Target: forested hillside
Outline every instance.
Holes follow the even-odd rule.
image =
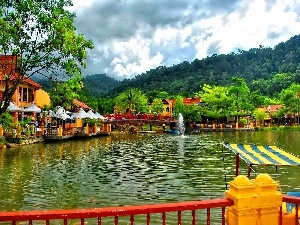
[[[85,93],[89,93],[87,94],[94,97],[101,96],[102,96],[110,90],[120,85],[122,81],[119,81],[113,78],[109,77],[104,74],[97,74],[93,75],[85,76],[83,79],[84,86],[83,91]],[[47,90],[45,91],[50,91],[50,90],[53,85],[51,81],[34,77],[33,79],[41,85],[43,86],[43,89]]]
[[[109,92],[109,96],[115,96],[119,93],[129,88],[139,88],[144,92],[151,90],[167,91],[170,94],[180,94],[184,96],[190,96],[195,92],[200,90],[200,86],[204,84],[219,85],[229,85],[233,76],[244,78],[249,87],[252,91],[256,90],[264,95],[270,96],[274,96],[284,88],[287,88],[292,82],[300,83],[300,34],[293,37],[285,43],[280,43],[273,48],[266,48],[262,46],[248,50],[240,50],[231,54],[213,55],[204,59],[196,59],[192,62],[183,62],[177,65],[170,67],[161,66],[141,74],[130,80],[127,79],[123,80],[121,85],[113,89]]]
[[[283,89],[288,88],[292,82],[300,83],[300,34],[293,37],[286,42],[280,43],[273,48],[268,48],[261,46],[247,50],[239,50],[230,54],[213,55],[203,59],[196,59],[192,62],[185,62],[169,67],[161,66],[138,75],[132,79],[127,79],[120,81],[102,74],[97,74],[83,77],[84,88],[83,92],[85,96],[100,97],[115,97],[122,92],[130,88],[139,88],[144,93],[155,90],[160,91],[165,91],[172,95],[179,94],[183,96],[191,96],[195,92],[199,91],[201,86],[205,84],[226,86],[231,84],[231,77],[239,77],[244,78],[251,91],[255,91],[266,96],[274,97]],[[45,90],[49,90],[51,86],[51,82],[44,80],[34,79],[43,86]]]

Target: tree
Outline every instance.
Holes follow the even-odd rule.
[[[250,90],[247,85],[243,78],[234,77],[233,79],[232,77],[233,84],[229,87],[229,91],[228,92],[232,102],[231,115],[237,117],[237,123],[238,121],[238,117],[244,115],[246,115],[253,110],[253,106],[250,101]]]
[[[73,3],[69,0],[50,0],[46,1],[34,0],[20,0],[16,1],[1,1],[0,8],[0,52],[6,59],[0,61],[0,71],[5,84],[2,96],[0,100],[0,115],[4,112],[9,105],[10,100],[18,86],[21,82],[35,75],[43,76],[52,80],[61,80],[64,76],[66,80],[74,76],[81,77],[81,68],[86,66],[84,61],[87,56],[86,49],[94,47],[92,41],[86,40],[82,34],[77,34],[74,24],[75,13],[74,14],[65,9]]]
[[[230,109],[232,106],[232,101],[228,94],[229,89],[227,88],[229,87],[204,85],[202,89],[196,96],[201,97],[202,101],[205,103],[204,107],[204,111],[205,115],[209,117],[218,119],[230,116],[231,112]]]
[[[151,111],[152,113],[156,113],[161,114],[164,110],[164,106],[162,100],[158,98],[155,98],[152,103],[151,106]]]
[[[300,85],[298,84],[293,83],[291,86],[286,89],[282,90],[280,94],[281,101],[283,102],[287,112],[290,113],[297,114],[298,118],[298,125],[299,123],[300,104]]]
[[[176,98],[176,99],[173,110],[173,114],[174,118],[178,118],[179,117],[179,113],[183,114],[185,110],[185,107],[183,103],[183,97],[179,95]]]
[[[268,114],[262,109],[258,108],[260,109],[255,110],[253,113],[254,118],[257,120],[257,125],[263,122],[264,122],[265,119],[268,118]]]
[[[55,85],[53,87],[49,94],[50,94],[51,103],[52,107],[59,106],[61,106],[67,109],[70,109],[73,103],[73,100],[79,98],[79,93],[83,86],[83,84],[81,80],[81,76],[78,76],[78,75],[73,77],[66,81],[57,81]]]
[[[121,93],[116,99],[116,106],[115,106],[118,111],[122,113],[128,113],[141,112],[143,113],[147,111],[148,103],[148,101],[144,94],[142,94],[141,90],[136,88],[132,88],[134,89],[128,89],[128,90]]]

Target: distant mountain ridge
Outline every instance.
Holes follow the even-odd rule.
[[[166,91],[171,95],[179,94],[183,96],[191,96],[196,92],[198,92],[203,84],[218,85],[226,86],[231,84],[231,77],[243,77],[252,91],[257,91],[264,95],[270,96],[274,96],[280,92],[283,88],[287,88],[291,83],[300,83],[300,35],[296,35],[285,42],[280,43],[273,48],[266,48],[260,45],[258,48],[252,48],[248,50],[239,50],[236,53],[213,55],[200,60],[196,59],[192,62],[184,62],[170,67],[160,66],[138,75],[135,78],[119,81],[104,74],[96,74],[83,77],[84,87],[84,92],[94,97],[104,96],[112,98],[129,88],[139,88],[144,93],[155,90],[160,91]],[[37,81],[44,87],[48,87],[48,83]],[[276,75],[284,74],[280,76]]]
[[[235,76],[244,78],[250,89],[258,91],[265,95],[271,96],[277,94],[278,91],[289,86],[293,82],[300,83],[300,35],[296,35],[285,42],[280,43],[273,48],[266,48],[260,45],[258,48],[252,48],[247,51],[239,49],[237,53],[223,54],[219,55],[215,54],[200,60],[196,59],[192,62],[185,62],[169,67],[161,66],[141,74],[130,80],[126,79],[121,82],[123,83],[110,91],[110,95],[114,96],[114,93],[119,93],[129,88],[139,88],[144,92],[153,90],[166,91],[172,95],[180,94],[184,96],[191,96],[195,92],[199,91],[202,84],[219,85],[231,85],[231,78]],[[286,77],[282,78],[281,80],[274,76],[279,73],[286,73]]]
[[[83,78],[84,88],[84,92],[90,93],[88,94],[95,97],[102,95],[103,95],[108,92],[112,89],[120,85],[121,81],[115,79],[110,77],[105,74],[96,74],[92,75],[88,75],[84,77]],[[53,85],[53,83],[48,80],[49,79],[43,78],[33,77],[32,79],[37,82],[42,86],[44,90],[49,91]]]

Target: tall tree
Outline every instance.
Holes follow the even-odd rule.
[[[228,92],[232,102],[231,115],[237,117],[237,123],[238,121],[239,116],[245,115],[251,112],[254,108],[253,104],[251,104],[250,97],[250,90],[247,85],[243,78],[235,77],[233,78],[232,79],[233,83],[232,84],[229,88]]]
[[[298,84],[293,83],[289,88],[282,90],[282,92],[280,94],[281,99],[284,104],[285,107],[287,112],[296,115],[297,113],[298,121],[297,123],[299,124],[300,103],[300,85]]]
[[[128,89],[128,90],[121,93],[116,99],[116,108],[119,112],[124,113],[130,113],[143,112],[141,113],[147,112],[148,105],[148,101],[144,94],[143,95],[140,89],[132,88],[134,89]]]
[[[155,98],[152,103],[151,106],[151,111],[152,113],[156,113],[161,114],[164,110],[164,106],[162,100],[158,98]]]
[[[73,103],[73,100],[79,98],[79,93],[83,86],[83,84],[81,80],[81,76],[78,76],[78,75],[73,77],[66,81],[57,81],[56,83],[51,90],[49,94],[50,94],[51,103],[52,107],[59,106],[61,106],[67,109],[70,109]]]
[[[229,95],[229,87],[204,85],[202,89],[196,96],[201,97],[202,101],[205,102],[204,108],[205,114],[205,115],[209,117],[218,119],[230,116],[231,112],[230,110],[232,107],[232,100]]]
[[[75,14],[69,12],[66,8],[72,5],[72,1],[68,0],[50,0],[46,1],[34,0],[22,0],[14,1],[2,0],[0,6],[0,54],[4,55],[5,59],[0,61],[0,72],[5,84],[2,96],[0,100],[0,114],[5,111],[16,89],[21,82],[35,75],[41,75],[52,80],[62,79],[63,76],[66,80],[74,76],[81,76],[81,67],[87,66],[84,61],[87,56],[86,49],[94,47],[92,41],[86,40],[82,34],[77,34],[74,24]]]

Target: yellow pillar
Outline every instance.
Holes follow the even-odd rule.
[[[237,122],[236,124],[236,129],[240,128],[239,127],[239,124]]]
[[[223,124],[220,124],[220,129],[223,129]]]
[[[204,129],[204,124],[201,124],[201,129]]]
[[[1,125],[0,127],[0,137],[4,137],[3,136],[4,131],[3,133],[3,127]]]
[[[230,225],[257,225],[257,224],[261,225],[278,224],[279,220],[279,208],[282,204],[282,194],[277,191],[279,184],[272,179],[268,174],[260,174],[253,180],[249,180],[246,176],[240,175],[236,177],[233,181],[229,183],[231,187],[225,193],[225,197],[234,200],[234,205],[227,208],[226,214],[227,224]]]
[[[217,128],[216,127],[216,124],[213,124],[213,129]]]
[[[259,199],[255,191],[256,187],[254,183],[249,180],[246,176],[238,175],[233,181],[229,182],[230,187],[229,190],[225,191],[225,197],[234,200],[234,205],[227,208],[226,215],[227,225],[257,225],[256,221],[257,217],[257,212],[256,210],[259,204]]]
[[[258,213],[258,218],[260,218],[260,224],[262,225],[277,224],[279,223],[279,219],[278,215],[279,211],[278,209],[282,204],[282,194],[277,191],[279,184],[272,179],[268,174],[259,174],[253,181],[253,182],[256,186],[255,192],[259,195],[260,203],[257,211]]]
[[[41,125],[41,134],[44,135],[45,133],[45,129],[44,125]]]
[[[61,125],[59,125],[58,131],[58,135],[61,136],[63,136],[63,129]]]
[[[88,134],[89,134],[89,125],[87,124],[85,128],[85,133]]]

